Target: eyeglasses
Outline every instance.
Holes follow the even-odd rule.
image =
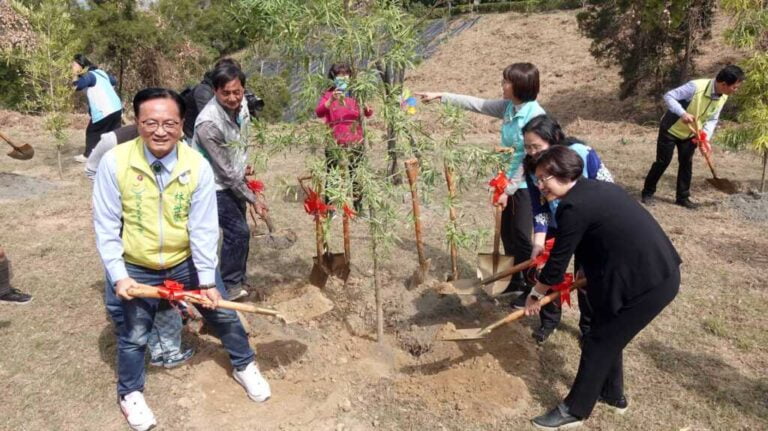
[[[538,183],[539,184],[543,184],[554,177],[554,175],[549,175],[549,176],[542,178],[537,176],[535,177]]]
[[[172,132],[177,131],[180,125],[180,122],[172,120],[165,121],[161,123],[157,121],[153,120],[146,120],[141,122],[141,124],[146,131],[152,133],[156,132],[160,126],[167,132]]]

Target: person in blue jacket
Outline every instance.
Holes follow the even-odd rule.
[[[532,160],[540,153],[554,146],[566,146],[578,154],[583,162],[582,177],[613,183],[613,177],[594,150],[578,139],[566,136],[558,122],[550,117],[543,115],[531,119],[523,128],[524,143],[526,154],[524,161],[525,175],[532,206],[534,237],[531,258],[538,256],[544,249],[545,241],[557,227],[554,215],[560,200],[545,201],[542,197],[533,170],[529,168]],[[544,342],[556,328],[561,319],[561,308],[555,302],[541,308],[541,326],[531,334],[539,343]],[[579,290],[578,295],[578,303],[581,312],[579,326],[583,336],[588,331],[591,313],[587,296]],[[526,296],[520,296],[514,303],[515,308],[524,308]]]
[[[465,95],[433,92],[420,92],[414,93],[424,101],[439,100],[444,103],[449,103],[464,109],[502,119],[501,134],[501,146],[495,149],[505,154],[506,160],[506,175],[508,182],[506,193],[501,195],[497,203],[504,208],[502,215],[501,238],[506,255],[513,255],[515,262],[522,262],[529,258],[531,250],[531,205],[526,182],[523,176],[523,160],[525,156],[522,129],[533,118],[546,113],[536,100],[539,92],[539,70],[532,63],[514,63],[504,69],[501,82],[502,99],[483,99]],[[510,285],[505,292],[522,291],[524,299],[531,286],[526,286],[521,276],[516,276],[511,280]]]
[[[99,141],[102,134],[108,133],[121,127],[122,103],[113,86],[117,85],[116,78],[95,65],[82,54],[76,54],[72,63],[72,70],[74,77],[73,84],[76,91],[85,91],[88,101],[90,120],[86,129],[86,146],[83,154],[74,157],[77,162],[86,163],[88,157]]]

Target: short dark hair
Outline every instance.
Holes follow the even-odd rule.
[[[92,67],[94,68],[98,67],[90,61],[84,54],[80,53],[79,53],[74,56],[73,61],[75,62],[83,68],[87,69]]]
[[[134,115],[138,120],[140,106],[145,102],[155,99],[168,99],[173,100],[177,104],[180,116],[180,118],[184,118],[186,108],[184,100],[178,93],[173,90],[164,88],[151,87],[139,91],[134,97],[133,102]]]
[[[246,77],[240,68],[232,65],[225,66],[214,69],[211,78],[214,90],[220,89],[233,80],[239,80],[242,86],[245,87],[246,83]]]
[[[513,92],[516,98],[524,102],[534,101],[537,98],[540,86],[539,81],[539,72],[535,65],[528,63],[515,63],[506,67],[503,72],[503,79],[511,83],[513,87]]]
[[[546,115],[540,115],[533,118],[523,127],[522,132],[524,136],[527,133],[534,133],[549,144],[550,146],[567,144],[566,137],[559,123],[554,119]]]
[[[213,70],[227,66],[233,66],[242,69],[240,63],[236,60],[230,57],[220,58],[215,64],[214,63]]]
[[[345,63],[333,63],[329,69],[328,76],[329,79],[333,80],[340,74],[353,75],[353,69],[349,64]]]
[[[549,174],[561,180],[568,181],[573,181],[582,176],[584,166],[582,158],[576,152],[565,146],[559,145],[550,148],[538,154],[534,159],[532,163],[532,172],[539,168],[541,168]]]
[[[746,78],[744,71],[738,66],[732,64],[726,66],[719,71],[715,79],[718,82],[724,82],[728,85],[732,85],[738,82],[744,81]]]

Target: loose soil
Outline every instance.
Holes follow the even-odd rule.
[[[565,309],[560,329],[541,347],[529,337],[536,318],[504,326],[484,339],[460,343],[434,341],[437,330],[449,321],[459,328],[480,327],[509,313],[508,305],[485,297],[460,298],[437,294],[450,269],[443,228],[447,218],[442,191],[433,196],[423,213],[427,257],[432,258],[431,280],[411,290],[406,282],[418,264],[411,229],[405,222],[395,230],[401,240],[381,263],[386,335],[380,344],[375,341],[373,278],[367,226],[363,219],[352,223],[352,273],[346,285],[333,278],[321,292],[306,285],[314,253],[314,223],[279,184],[294,183],[295,173],[303,171],[307,154],[297,149],[273,158],[263,176],[276,226],[296,231],[297,241],[285,250],[251,242],[248,282],[265,298],[259,306],[276,307],[302,300],[307,318],[289,326],[255,314],[246,317],[260,366],[272,386],[273,398],[263,404],[251,403],[232,377],[228,359],[216,338],[200,330],[200,322],[190,323],[184,333],[185,342],[198,350],[190,364],[173,370],[148,369],[145,395],[165,430],[529,430],[529,419],[556,404],[567,392],[579,363],[577,310]],[[697,156],[692,195],[703,207],[695,212],[673,205],[675,163],[659,184],[658,203],[648,208],[665,229],[684,260],[681,294],[624,352],[625,386],[631,404],[628,414],[617,417],[598,405],[587,425],[590,430],[763,429],[768,418],[765,396],[768,391],[768,320],[761,307],[768,299],[768,241],[766,237],[765,198],[748,192],[759,185],[759,163],[751,154],[726,152],[717,147],[715,155],[721,176],[739,180],[745,193],[729,197],[713,189],[705,180],[708,170]],[[21,142],[33,143],[37,155],[29,162],[0,158],[0,243],[14,262],[14,286],[36,296],[27,306],[0,305],[0,382],[0,430],[127,429],[115,401],[115,338],[103,308],[103,270],[95,250],[91,223],[90,184],[72,158],[82,150],[85,118],[75,117],[64,152],[65,180],[58,180],[54,142],[40,129],[41,119],[0,111],[0,127]],[[542,71],[542,105],[566,123],[568,132],[591,143],[622,186],[636,195],[654,155],[656,128],[644,120],[657,117],[653,100],[617,101],[617,70],[597,65],[588,52],[589,42],[578,35],[573,12],[536,15],[503,14],[483,16],[475,26],[447,42],[406,79],[411,90],[441,90],[497,97],[502,67],[515,61],[533,61]],[[493,214],[487,205],[483,179],[460,197],[459,213],[462,224],[493,229]],[[498,142],[498,121],[473,115],[469,142],[491,146]],[[709,75],[725,59],[721,44],[711,43],[699,61],[701,72]],[[475,251],[462,251],[459,267],[463,277],[474,276]],[[437,108],[422,107],[419,114],[436,124]],[[332,238],[331,250],[343,250],[339,233]],[[399,209],[404,216],[411,209],[408,197]],[[382,148],[371,151],[377,161],[386,157]],[[718,20],[715,36],[722,34],[723,22]],[[340,218],[334,224],[334,232],[341,232]]]

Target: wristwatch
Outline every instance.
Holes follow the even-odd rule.
[[[216,285],[212,283],[213,284],[202,284],[198,285],[198,289],[200,290],[204,290],[214,288],[216,287]]]

